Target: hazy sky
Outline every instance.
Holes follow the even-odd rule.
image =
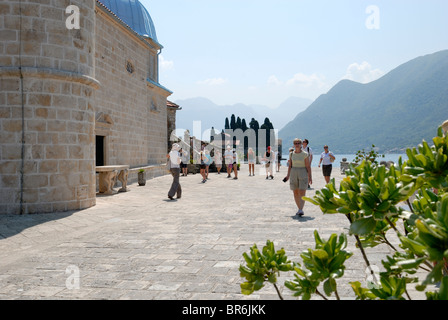
[[[171,101],[201,96],[208,98],[218,104],[232,104],[240,102],[247,104],[263,104],[274,108],[291,96],[313,99],[326,92],[340,80],[346,78],[365,83],[376,79],[403,63],[416,57],[448,49],[448,0],[223,0],[140,0],[148,10],[155,24],[158,40],[164,46],[160,62],[160,83],[172,91]]]

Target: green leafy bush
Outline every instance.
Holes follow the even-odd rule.
[[[397,164],[389,168],[376,164],[373,157],[364,157],[362,162],[346,171],[346,176],[337,188],[334,179],[322,189],[317,191],[314,197],[304,199],[320,207],[324,214],[342,214],[350,221],[349,234],[355,237],[357,245],[368,268],[372,270],[370,262],[365,248],[372,247],[382,244],[388,245],[394,253],[382,261],[384,271],[377,276],[371,270],[374,284],[364,289],[359,281],[350,283],[357,299],[368,300],[411,299],[407,289],[411,283],[418,291],[424,291],[428,300],[448,300],[448,139],[440,127],[431,147],[425,140],[416,148],[407,150],[408,161],[403,162],[401,158]],[[253,271],[253,286],[242,285],[242,293],[249,294],[260,289],[263,281],[269,280],[273,271],[278,272],[292,268],[295,272],[295,280],[285,282],[285,286],[304,299],[310,299],[312,295],[316,294],[324,298],[333,294],[339,299],[336,282],[343,274],[345,261],[353,255],[345,250],[346,244],[345,234],[333,235],[326,242],[315,232],[316,247],[303,252],[301,256],[303,264],[289,263],[282,250],[283,268],[256,268],[257,272]],[[398,249],[387,238],[388,231],[395,232],[400,242]],[[246,261],[252,263],[248,269],[242,266],[240,270],[253,270],[256,266],[245,254]],[[416,277],[417,270],[427,272],[423,280]],[[325,295],[317,289],[322,283]],[[429,291],[428,286],[438,289],[434,292]],[[266,253],[273,252],[273,248],[267,249]],[[409,208],[403,208],[406,202]],[[269,259],[263,260],[270,263]]]
[[[345,267],[344,263],[348,258],[352,256],[352,253],[344,250],[347,245],[347,239],[344,233],[338,237],[335,233],[331,235],[328,241],[323,241],[316,230],[314,234],[316,245],[314,250],[309,249],[301,254],[303,261],[303,266],[298,263],[294,263],[295,276],[295,280],[285,282],[286,287],[295,292],[293,296],[301,296],[305,300],[309,300],[314,292],[325,299],[327,298],[318,290],[318,286],[323,283],[324,292],[327,296],[331,296],[333,292],[338,300],[339,298],[336,279],[341,278],[344,274]]]
[[[274,243],[268,240],[261,253],[255,244],[251,249],[250,254],[244,253],[243,256],[246,262],[246,266],[241,265],[239,269],[241,277],[246,278],[246,282],[242,283],[241,286],[242,293],[248,295],[263,288],[266,281],[267,281],[273,284],[280,298],[283,299],[277,286],[277,277],[280,271],[288,271],[292,270],[292,266],[291,262],[287,260],[286,254],[283,248],[281,250],[275,251]]]

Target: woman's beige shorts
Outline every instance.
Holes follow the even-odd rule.
[[[290,177],[290,189],[293,190],[299,189],[302,190],[306,190],[308,187],[308,173],[306,168],[293,168],[295,167],[291,168]]]

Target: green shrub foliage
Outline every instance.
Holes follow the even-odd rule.
[[[362,162],[350,167],[340,185],[336,186],[334,179],[322,189],[317,191],[314,197],[304,199],[319,207],[324,214],[343,214],[350,222],[349,234],[353,236],[367,266],[371,267],[366,248],[384,244],[389,246],[394,253],[387,256],[382,262],[384,271],[376,275],[372,272],[372,281],[365,289],[358,280],[350,283],[357,300],[396,300],[411,299],[406,288],[411,285],[419,291],[424,291],[428,300],[448,300],[448,136],[439,128],[431,146],[425,140],[416,148],[408,149],[406,153],[409,160],[404,161],[400,158],[399,162],[389,168],[370,160],[377,157],[364,157]],[[246,277],[247,282],[241,284],[242,294],[249,294],[262,288],[265,281],[273,282],[280,296],[277,284],[277,275],[283,271],[294,271],[294,279],[285,282],[285,286],[302,299],[309,299],[315,294],[325,299],[333,295],[339,300],[336,280],[344,276],[344,262],[351,257],[352,253],[345,250],[347,241],[345,234],[338,235],[334,234],[327,240],[322,240],[316,230],[314,235],[316,244],[315,248],[304,251],[301,255],[302,263],[291,262],[287,259],[284,249],[275,252],[273,244],[270,240],[260,254],[255,245],[251,250],[251,256],[244,254],[248,266],[240,266],[241,276]],[[398,248],[391,244],[387,237],[388,232],[396,232],[400,243]],[[416,278],[417,271],[425,272],[424,277]]]

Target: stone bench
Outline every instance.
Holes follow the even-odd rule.
[[[115,185],[117,178],[122,183],[122,187],[117,192],[127,192],[128,190],[127,186],[127,182],[129,171],[129,165],[108,165],[106,166],[96,166],[96,170],[99,174],[99,193],[112,194],[116,193],[113,187]]]

